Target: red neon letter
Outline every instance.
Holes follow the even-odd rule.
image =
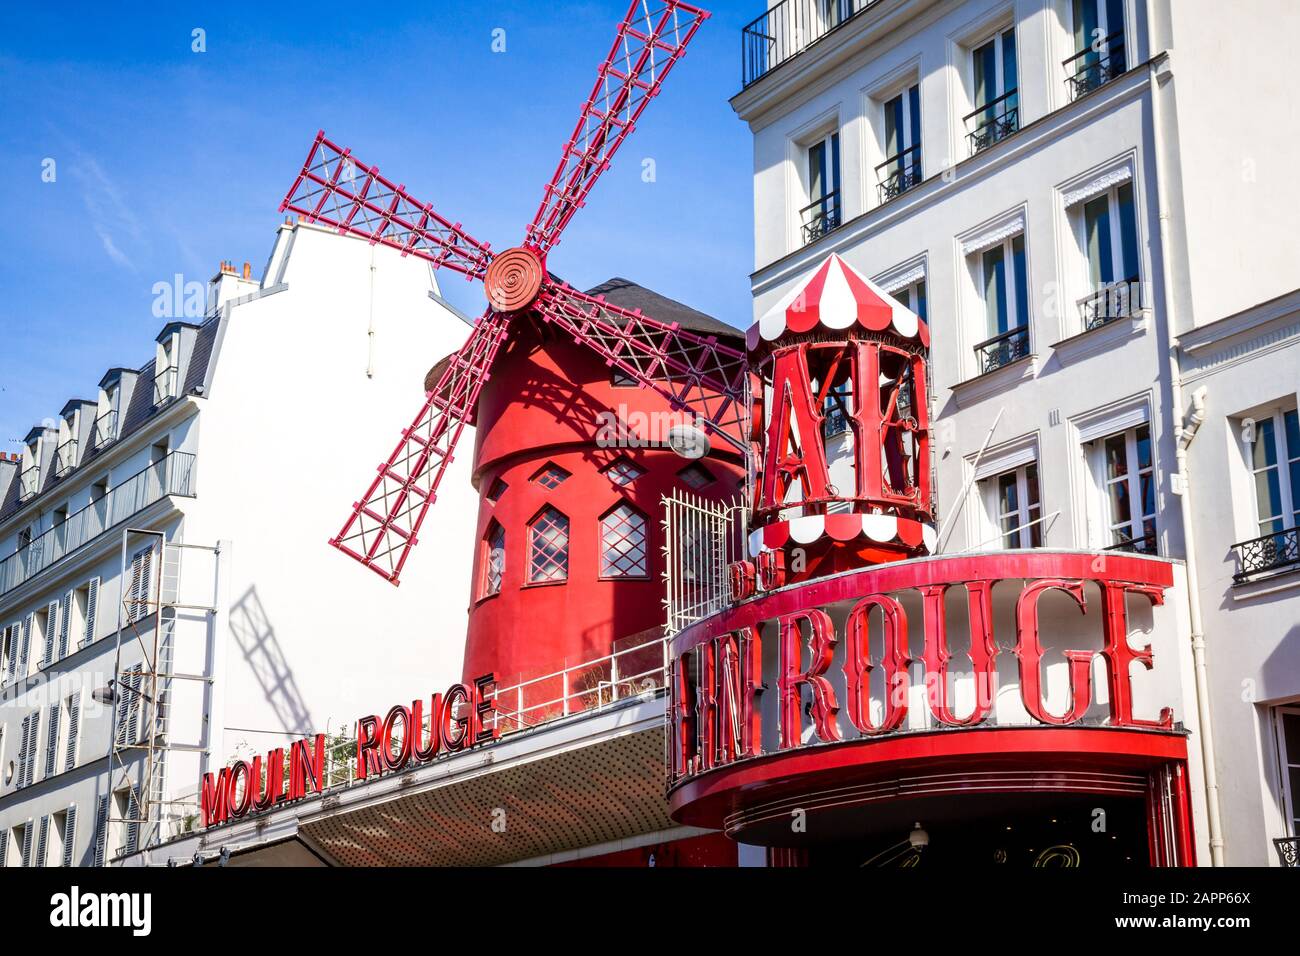
[[[205,773],[201,782],[201,814],[204,828],[226,822],[229,812],[230,768],[222,767],[215,777],[212,773]]]
[[[356,774],[358,780],[365,780],[370,773],[378,774],[381,772],[381,760],[378,750],[380,739],[380,722],[378,716],[367,716],[358,721],[357,759]]]
[[[1068,662],[1071,703],[1065,714],[1059,717],[1050,714],[1043,704],[1040,667],[1042,649],[1039,637],[1038,601],[1042,593],[1049,590],[1062,590],[1077,602],[1081,612],[1087,614],[1082,582],[1062,579],[1042,579],[1029,584],[1019,597],[1016,610],[1018,637],[1015,653],[1018,658],[1022,700],[1029,714],[1043,723],[1062,725],[1073,723],[1085,717],[1091,701],[1091,651],[1068,650],[1063,653]]]
[[[440,729],[443,746],[449,753],[465,749],[470,738],[472,721],[471,696],[470,688],[461,682],[451,686],[445,694],[442,718]],[[463,707],[470,711],[462,716],[457,716],[457,711]],[[452,723],[458,727],[457,731],[452,731]]]
[[[442,708],[442,694],[434,693],[431,698],[428,745],[424,746],[422,742],[424,733],[423,706],[422,700],[416,699],[411,706],[411,719],[412,753],[418,761],[427,761],[436,755],[440,749],[441,737],[438,728],[440,723]]]
[[[494,716],[490,728],[485,729],[487,716],[496,714],[495,691],[496,678],[493,672],[474,679],[473,683],[474,697],[474,723],[473,743],[477,744],[498,739],[500,732],[498,724]]]
[[[1163,604],[1162,588],[1139,585],[1099,581],[1105,600],[1105,647],[1102,653],[1107,658],[1111,722],[1114,726],[1136,726],[1170,729],[1173,723],[1172,709],[1164,707],[1155,721],[1138,719],[1133,716],[1132,684],[1130,665],[1136,661],[1149,670],[1154,666],[1150,644],[1136,651],[1128,642],[1128,625],[1126,599],[1128,592],[1144,595],[1154,607]]]
[[[764,689],[760,681],[761,667],[761,640],[757,627],[752,627],[716,638],[713,643],[713,654],[717,677],[716,709],[717,717],[716,743],[719,762],[728,763],[740,757],[755,756],[761,738],[759,713],[756,704],[756,697]]]
[[[839,708],[833,689],[824,675],[829,668],[837,639],[829,616],[822,610],[810,609],[785,616],[778,621],[780,637],[780,676],[778,680],[780,719],[780,750],[800,746],[802,731],[802,701],[800,687],[807,683],[812,693],[812,710],[815,730],[819,739],[829,742],[841,739],[835,717]],[[802,636],[799,623],[802,619],[808,621],[810,632],[808,644],[811,654],[810,664],[806,671],[800,672]]]
[[[768,509],[780,507],[791,484],[796,480],[802,484],[802,499],[825,499],[829,477],[821,435],[821,416],[814,407],[806,360],[803,348],[792,348],[775,356],[773,371],[771,419],[767,431],[759,508]],[[794,429],[800,440],[797,452],[790,449]]]
[[[876,734],[897,730],[905,720],[908,710],[909,666],[912,660],[907,652],[907,621],[905,611],[895,599],[886,595],[871,595],[860,601],[851,611],[846,623],[847,639],[845,669],[850,721],[863,734]],[[873,607],[879,607],[883,613],[882,654],[885,683],[884,715],[879,727],[872,724],[870,714],[869,673],[875,666],[870,657],[869,638],[869,616]]]
[[[924,657],[929,705],[932,713],[941,723],[958,726],[968,726],[981,723],[992,710],[995,697],[996,673],[995,662],[997,650],[993,637],[991,594],[992,580],[965,582],[968,595],[970,644],[969,656],[974,670],[975,700],[972,711],[966,718],[958,718],[951,709],[948,666],[952,656],[948,646],[945,596],[948,584],[923,586],[925,636]]]

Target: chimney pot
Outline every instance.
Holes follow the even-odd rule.
[[[243,262],[242,278],[246,280],[251,279],[251,264],[247,261]]]

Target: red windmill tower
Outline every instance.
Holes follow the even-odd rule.
[[[518,323],[547,326],[595,353],[605,364],[659,395],[717,436],[745,450],[736,436],[743,417],[748,365],[743,353],[704,335],[621,308],[573,289],[547,272],[548,255],[709,13],[677,0],[634,0],[622,22],[522,243],[499,254],[383,176],[319,133],[297,178],[280,209],[456,271],[483,283],[488,305],[465,344],[441,369],[416,416],[330,543],[396,585],[465,425],[474,423],[477,402],[508,332]]]

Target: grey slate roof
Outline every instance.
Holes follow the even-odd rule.
[[[648,317],[667,323],[676,323],[684,329],[706,335],[714,335],[724,339],[743,340],[743,331],[675,300],[669,298],[625,278],[615,277],[587,291],[587,295],[602,296],[613,305],[626,310],[639,310]],[[451,356],[446,356],[437,362],[425,376],[424,385],[426,391],[432,390]]]
[[[153,392],[154,361],[150,360],[136,372],[139,377],[128,406],[121,414],[117,442],[146,426],[162,410],[154,407]],[[182,393],[187,394],[205,381],[221,316],[218,312],[204,321],[197,331]],[[7,519],[18,507],[19,482],[15,478],[10,484],[0,505],[0,521]],[[56,480],[52,476],[53,468],[47,468],[36,496],[23,504],[36,500],[54,488],[65,483],[69,476],[64,476]],[[86,448],[80,462],[70,474],[75,475],[115,445],[116,441],[102,449]]]

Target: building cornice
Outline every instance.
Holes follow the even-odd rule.
[[[1290,346],[1300,341],[1300,288],[1238,313],[1192,329],[1177,338],[1177,346],[1182,374],[1188,378],[1196,378],[1274,350]]]

